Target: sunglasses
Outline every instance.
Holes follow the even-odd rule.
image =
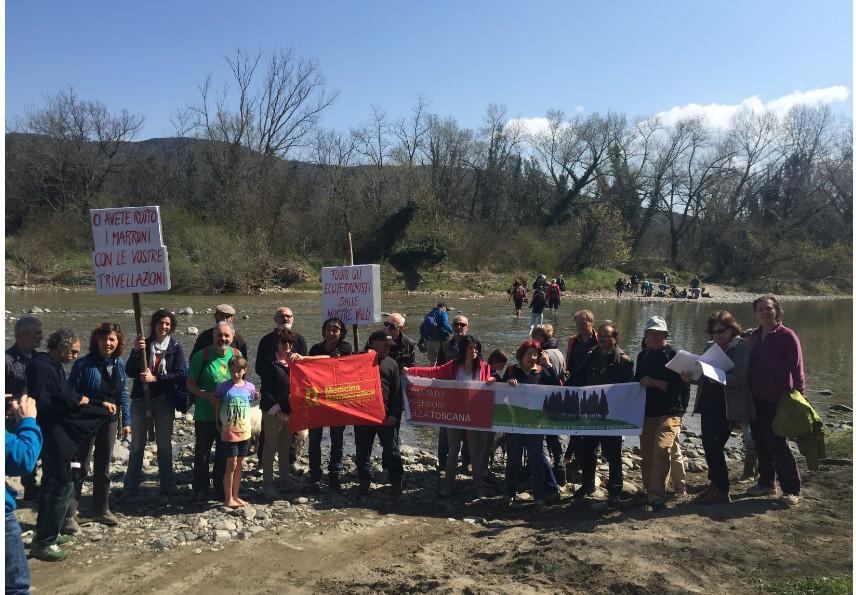
[[[383,325],[384,327],[389,328],[401,328],[401,327],[390,322],[385,322]]]

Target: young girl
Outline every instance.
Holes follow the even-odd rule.
[[[224,503],[227,507],[236,508],[247,506],[247,502],[239,498],[239,493],[244,459],[248,453],[251,430],[250,414],[251,402],[257,398],[257,392],[253,384],[244,379],[247,367],[247,360],[243,357],[235,356],[228,363],[231,378],[217,386],[215,392],[219,399],[217,406],[217,417],[221,432],[221,439],[225,451],[226,469],[224,476]]]

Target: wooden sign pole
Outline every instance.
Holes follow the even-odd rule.
[[[143,383],[143,397],[145,416],[146,439],[149,443],[155,440],[150,387],[147,383]],[[133,306],[137,335],[137,340],[145,339],[143,328],[141,302],[139,293],[132,293]],[[140,355],[140,369],[144,372],[149,370],[146,349],[142,349]],[[129,425],[130,420],[126,420],[124,425]]]

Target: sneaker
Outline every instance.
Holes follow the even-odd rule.
[[[117,526],[119,523],[119,519],[110,509],[106,509],[94,519],[98,522],[107,526]]]
[[[594,493],[596,489],[594,486],[582,486],[576,490],[573,495],[573,499],[581,499]]]
[[[783,494],[779,497],[779,501],[789,506],[794,506],[799,504],[801,500],[801,496],[796,494]]]
[[[503,501],[503,505],[507,508],[514,508],[515,506],[515,499],[512,497],[505,497]]]
[[[33,546],[31,549],[31,557],[41,560],[51,562],[64,560],[68,555],[68,551],[62,549],[54,543],[46,547],[38,546]]]
[[[721,491],[713,486],[709,486],[709,488],[700,494],[694,499],[694,503],[700,505],[713,505],[732,502],[729,494]]]
[[[749,488],[746,493],[750,496],[757,497],[763,497],[776,496],[777,491],[775,486],[763,486],[759,484]]]
[[[685,483],[681,483],[674,491],[676,498],[684,498],[688,495],[687,486]]]
[[[58,546],[62,546],[73,542],[74,538],[72,535],[68,535],[60,534],[55,541],[54,544]]]
[[[78,522],[75,516],[71,516],[66,518],[63,524],[61,531],[62,534],[66,534],[68,535],[76,533],[81,530]]]

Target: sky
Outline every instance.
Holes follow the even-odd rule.
[[[102,101],[110,110],[125,109],[146,119],[138,139],[175,135],[170,120],[176,109],[198,101],[198,87],[209,74],[216,86],[229,81],[225,58],[238,50],[269,52],[291,47],[297,55],[316,60],[326,80],[326,88],[340,94],[323,116],[322,126],[342,131],[367,121],[376,105],[393,118],[406,117],[419,94],[428,98],[430,112],[456,118],[463,127],[479,128],[489,103],[504,105],[510,117],[537,127],[548,109],[560,109],[570,116],[616,111],[634,118],[659,114],[668,122],[690,113],[704,113],[714,125],[724,125],[738,106],[782,111],[794,103],[829,104],[835,112],[851,115],[853,90],[852,3],[847,0],[724,0],[709,2],[678,0],[523,1],[517,0],[426,1],[346,0],[285,1],[151,0],[145,2],[16,0],[5,3],[5,119],[8,130],[28,109],[39,108],[47,95],[71,86],[82,99]]]

